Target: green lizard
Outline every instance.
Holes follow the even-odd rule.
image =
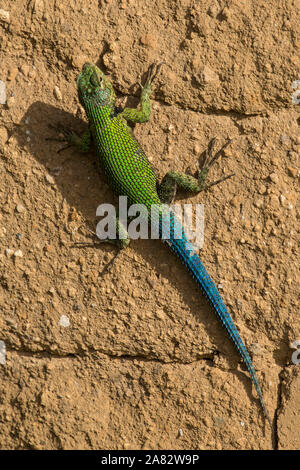
[[[249,354],[218,291],[200,259],[191,246],[182,227],[180,239],[174,236],[174,227],[176,223],[176,218],[173,212],[169,211],[171,230],[168,237],[163,236],[165,222],[163,216],[166,205],[171,203],[175,195],[177,186],[196,194],[232,176],[228,175],[213,183],[207,183],[207,177],[211,166],[219,157],[230,142],[229,140],[214,156],[213,151],[215,139],[212,140],[207,150],[198,178],[175,171],[169,171],[159,184],[155,173],[140,145],[135,138],[127,122],[141,123],[149,120],[151,112],[150,102],[151,86],[154,79],[158,73],[162,64],[154,64],[150,67],[147,80],[142,90],[139,109],[128,108],[120,109],[116,108],[116,97],[112,84],[103,72],[96,66],[90,63],[85,63],[77,80],[77,84],[79,99],[85,110],[89,123],[88,129],[80,138],[76,133],[63,129],[64,139],[70,145],[74,145],[83,152],[88,151],[92,140],[96,148],[98,163],[105,173],[109,184],[117,195],[127,196],[129,204],[143,204],[148,210],[147,214],[148,222],[152,222],[151,207],[158,207],[158,217],[157,221],[160,237],[183,262],[199,286],[232,340],[244,361],[256,390],[264,413],[272,429],[271,421],[265,405],[261,389]],[[129,238],[123,225],[117,220],[118,235],[115,241],[121,248],[126,247],[129,242]]]

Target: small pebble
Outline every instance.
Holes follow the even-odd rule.
[[[279,182],[279,178],[277,174],[275,173],[271,173],[269,176],[270,180],[275,183],[278,183]]]
[[[261,231],[261,227],[260,224],[255,224],[253,228],[254,231],[257,232]]]
[[[0,144],[4,145],[7,142],[8,138],[8,133],[5,127],[1,127],[0,130]]]
[[[0,104],[6,104],[6,87],[5,83],[1,80],[0,81]]]
[[[53,92],[56,99],[60,101],[62,100],[62,94],[58,86],[55,86]]]
[[[196,142],[193,148],[193,151],[194,155],[199,155],[201,152],[201,146],[197,143]]]
[[[291,84],[291,88],[294,89],[298,88],[298,87],[300,84],[300,80],[294,80]]]
[[[215,4],[213,1],[212,3],[209,7],[207,12],[209,16],[214,17],[216,17],[220,10],[220,9],[219,5],[215,2]]]
[[[156,315],[159,319],[164,320],[165,318],[165,314],[163,310],[161,309],[157,309],[156,311]]]
[[[18,204],[16,207],[16,211],[19,213],[24,213],[26,209],[25,208],[22,204]]]
[[[157,41],[156,36],[150,33],[149,33],[147,34],[146,34],[140,38],[140,41],[143,46],[150,48],[155,49],[157,45]]]
[[[27,64],[23,64],[20,69],[23,75],[27,77],[29,73],[30,69],[30,68]]]
[[[241,198],[238,196],[234,196],[230,201],[230,202],[233,206],[237,208],[238,207],[240,207],[241,203]]]
[[[68,295],[73,298],[76,296],[77,292],[75,288],[71,287],[70,286],[67,290]]]
[[[69,318],[66,315],[62,315],[60,318],[59,324],[64,327],[68,327],[70,326],[70,322]]]
[[[180,437],[183,436],[183,430],[180,428],[178,432],[178,433]]]
[[[300,137],[298,136],[296,136],[294,140],[295,140],[295,143],[299,145],[300,143]]]
[[[285,196],[281,194],[279,197],[281,205],[284,205],[284,203],[286,199],[286,197]]]
[[[8,11],[1,9],[0,10],[0,21],[8,23],[10,23],[10,13]]]
[[[280,140],[282,144],[289,144],[290,142],[290,137],[288,135],[284,134],[280,136]]]
[[[264,355],[264,350],[260,345],[259,343],[255,343],[251,344],[250,348],[249,348],[251,352],[255,355]]]
[[[263,207],[264,203],[265,202],[261,199],[258,199],[258,200],[254,202],[254,205],[258,208],[259,208]]]
[[[10,109],[14,106],[15,102],[15,98],[14,96],[10,96],[12,97],[8,98],[6,103],[8,108]]]
[[[17,235],[16,235],[18,240],[20,240],[22,236],[22,234],[21,233],[17,233]]]
[[[5,365],[6,361],[6,346],[4,341],[2,340],[0,340],[0,363],[1,365]]]
[[[287,168],[289,176],[296,177],[297,177],[298,173],[298,170],[297,169],[292,167],[289,167]]]
[[[50,175],[48,174],[47,173],[45,177],[47,181],[47,182],[51,184],[54,184],[55,182],[54,178]]]
[[[8,81],[13,81],[16,77],[18,73],[19,72],[17,67],[13,67],[8,70],[8,78],[7,76]]]
[[[219,81],[219,77],[217,73],[213,70],[209,68],[209,67],[205,65],[202,70],[201,73],[203,81],[207,84],[212,83],[218,83]]]
[[[43,0],[35,0],[33,3],[33,11],[36,13],[42,12],[43,14],[44,8],[44,4]]]
[[[267,189],[266,186],[265,186],[262,184],[260,184],[258,188],[259,195],[260,194],[265,194]]]
[[[17,257],[23,257],[23,254],[21,250],[19,250],[21,249],[17,250],[14,252],[14,256]]]

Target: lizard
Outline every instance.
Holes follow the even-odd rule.
[[[142,123],[149,120],[151,113],[150,99],[153,82],[163,63],[156,62],[150,66],[145,84],[142,88],[139,107],[135,108],[126,107],[122,108],[116,106],[116,94],[113,86],[107,75],[96,65],[86,62],[77,78],[77,86],[78,98],[86,113],[89,125],[87,130],[81,135],[72,130],[60,127],[63,136],[62,140],[67,142],[67,147],[71,145],[86,153],[94,142],[97,156],[97,163],[104,172],[108,182],[116,195],[127,196],[129,204],[143,204],[147,209],[148,223],[154,222],[151,208],[156,207],[158,212],[156,221],[159,225],[159,236],[179,258],[186,267],[200,288],[234,344],[245,364],[258,396],[264,415],[272,430],[271,419],[265,404],[261,387],[249,353],[218,290],[197,253],[193,250],[182,226],[180,238],[174,236],[174,229],[177,219],[172,211],[168,212],[171,229],[168,236],[163,236],[165,220],[163,216],[168,206],[172,203],[178,187],[193,194],[204,191],[234,175],[227,175],[214,182],[207,181],[210,168],[222,154],[231,141],[227,141],[220,150],[213,154],[216,138],[209,143],[203,163],[199,168],[197,177],[176,171],[169,171],[159,184],[157,176],[151,164],[133,133],[129,123]],[[127,247],[130,239],[125,227],[116,215],[117,236],[115,240],[106,240],[112,243],[116,243],[120,249]]]

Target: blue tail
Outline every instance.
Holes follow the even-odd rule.
[[[271,421],[266,407],[264,401],[261,388],[249,354],[223,301],[216,287],[207,271],[196,252],[192,249],[192,245],[187,238],[181,227],[181,238],[174,238],[174,215],[171,211],[170,235],[163,240],[179,258],[187,268],[205,295],[213,309],[222,323],[237,349],[246,365],[249,373],[258,395],[264,413],[272,429]],[[160,227],[162,231],[162,224],[160,220]]]

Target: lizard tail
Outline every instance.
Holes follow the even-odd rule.
[[[174,229],[174,216],[171,215],[171,231],[170,237],[166,238],[162,237],[164,241],[179,258],[187,268],[199,286],[226,330],[242,358],[247,368],[258,395],[264,414],[272,430],[271,420],[264,401],[262,391],[254,368],[250,356],[228,311],[215,285],[202,262],[197,254],[193,249],[182,228],[181,231],[181,238],[175,238],[172,230],[172,226]]]

